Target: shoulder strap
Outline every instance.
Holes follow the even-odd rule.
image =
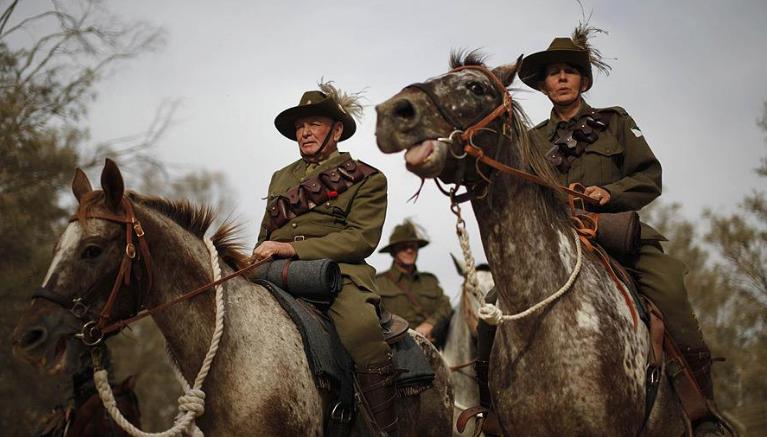
[[[269,219],[266,226],[269,233],[283,226],[294,218],[307,212],[321,204],[337,197],[351,187],[364,180],[371,175],[380,171],[360,161],[358,162],[350,158],[336,166],[321,172],[315,176],[308,178],[299,184],[290,188],[283,194],[274,199],[267,207]]]
[[[386,273],[386,275],[399,289],[403,291],[413,307],[417,314],[426,319],[428,318],[428,315],[424,313],[423,309],[417,299],[414,293],[408,287],[402,286],[398,280],[393,276],[394,272],[391,270]]]

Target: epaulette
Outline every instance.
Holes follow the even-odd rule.
[[[622,107],[618,106],[611,106],[613,107],[599,108],[595,108],[593,109],[597,112],[611,112],[619,114],[619,115],[628,116],[628,114],[626,110]]]
[[[538,129],[544,127],[549,121],[549,119],[546,119],[544,120],[532,128],[534,129]]]

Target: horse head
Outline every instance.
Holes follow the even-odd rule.
[[[127,235],[131,241],[126,241],[126,226],[133,232],[133,224],[121,223],[116,219],[129,217],[124,200],[124,182],[117,166],[112,160],[107,160],[101,175],[102,190],[94,191],[85,173],[77,168],[72,185],[73,192],[79,203],[78,209],[54,248],[53,258],[41,287],[33,295],[31,304],[19,320],[12,336],[14,355],[50,373],[71,372],[77,368],[83,348],[76,345],[81,341],[74,337],[83,334],[83,325],[93,326],[127,318],[139,311],[142,295],[148,282],[148,274],[137,261],[145,255],[133,246],[133,233]],[[108,313],[102,310],[107,307],[110,294],[114,295]],[[119,279],[117,273],[124,269],[128,268]],[[113,289],[123,290],[116,293],[111,293]]]
[[[443,182],[470,185],[482,183],[482,177],[478,172],[478,168],[465,159],[461,135],[488,117],[497,108],[504,107],[503,111],[471,135],[470,142],[480,148],[487,156],[497,156],[500,151],[499,138],[507,137],[523,115],[514,107],[507,89],[514,79],[519,62],[499,66],[492,69],[485,66],[482,56],[475,51],[464,56],[459,53],[451,54],[451,71],[420,83],[411,84],[394,96],[376,107],[378,113],[376,132],[378,146],[385,153],[395,153],[406,150],[405,159],[409,170],[419,176],[426,178],[440,178]],[[521,126],[516,126],[524,133],[525,129]]]

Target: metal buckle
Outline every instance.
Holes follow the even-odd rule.
[[[352,413],[343,408],[339,400],[333,407],[330,416],[331,419],[341,423],[347,423],[351,422],[352,418]]]
[[[649,366],[648,364],[648,377],[647,377],[650,384],[653,385],[657,384],[660,380],[660,368],[656,366]]]
[[[296,235],[298,236],[294,236],[293,241],[304,241],[306,239],[304,235]]]
[[[143,237],[145,234],[140,222],[136,221],[136,222],[133,227],[137,237]]]
[[[131,259],[135,258],[136,253],[135,251],[135,247],[132,243],[128,243],[126,246],[125,251],[126,255]]]
[[[90,347],[98,345],[103,339],[103,333],[99,327],[97,326],[97,322],[92,320],[84,324],[80,333],[76,334],[75,333],[75,337],[80,339],[85,345]]]
[[[70,311],[76,318],[81,319],[88,313],[89,307],[85,304],[83,302],[82,298],[75,298],[72,302],[72,307]]]

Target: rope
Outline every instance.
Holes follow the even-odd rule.
[[[105,408],[115,422],[125,431],[133,437],[173,437],[181,435],[184,431],[192,433],[196,431],[195,418],[201,416],[204,412],[205,394],[202,390],[202,386],[209,372],[212,362],[216,355],[223,332],[225,310],[223,296],[223,286],[219,283],[216,287],[215,302],[216,308],[215,327],[210,346],[192,387],[187,384],[183,384],[185,390],[183,395],[178,399],[179,411],[173,426],[168,430],[157,433],[147,433],[137,428],[124,417],[118,408],[109,383],[108,373],[106,369],[101,369],[94,371],[94,381]],[[217,250],[210,239],[205,237],[204,241],[209,252],[214,281],[221,278],[221,271],[219,263]],[[100,365],[94,362],[95,367]]]
[[[457,217],[456,230],[464,259],[466,273],[466,277],[463,287],[463,295],[469,294],[475,298],[480,306],[484,301],[484,296],[480,289],[476,271],[476,263],[471,250],[468,232],[464,221],[461,216],[461,209],[459,203],[454,203],[450,207]],[[464,298],[462,304],[465,319],[472,333],[476,335],[477,329],[477,315],[473,310],[467,299]]]
[[[575,281],[581,269],[582,263],[582,254],[581,241],[576,231],[572,231],[574,232],[577,256],[575,265],[567,281],[559,290],[542,301],[522,312],[510,315],[504,315],[502,311],[495,305],[486,303],[479,309],[479,317],[487,323],[491,325],[496,326],[508,321],[518,320],[526,317],[541,309],[560,297],[569,290]]]

